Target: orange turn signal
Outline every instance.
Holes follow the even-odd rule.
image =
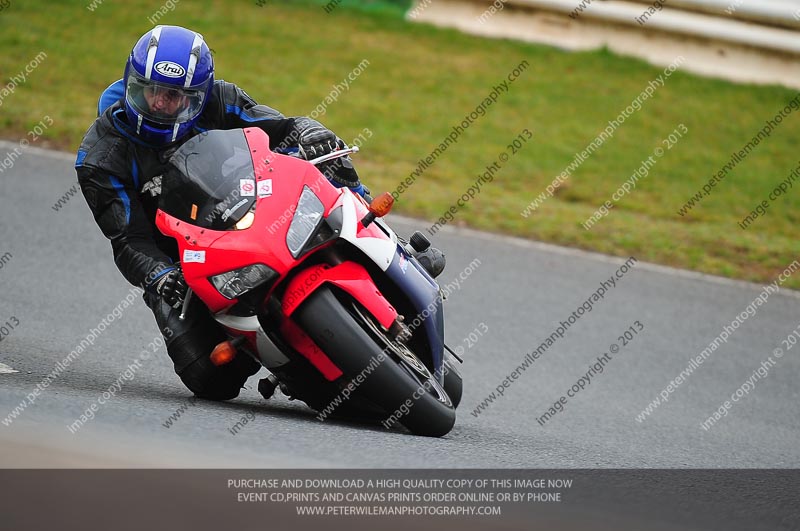
[[[237,351],[236,349],[230,341],[225,341],[218,344],[213,350],[210,356],[211,362],[216,366],[220,366],[231,362],[236,357]]]
[[[369,207],[369,211],[377,217],[382,217],[388,214],[391,210],[393,206],[394,200],[393,196],[389,192],[385,192],[373,199]]]

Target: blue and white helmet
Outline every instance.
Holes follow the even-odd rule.
[[[125,90],[125,109],[130,124],[140,139],[152,145],[163,145],[176,141],[190,132],[208,102],[214,83],[214,69],[212,55],[202,36],[198,33],[178,26],[157,26],[140,38],[132,50],[126,66],[124,78]]]

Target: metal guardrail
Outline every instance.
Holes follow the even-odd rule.
[[[647,19],[646,29],[739,44],[786,54],[800,55],[800,35],[795,28],[784,28],[729,18],[668,7],[671,3],[688,2],[696,4],[701,0],[661,0],[665,3],[663,9],[653,16]],[[640,27],[635,19],[646,11],[646,4],[653,5],[654,1],[638,0],[596,0],[587,5],[580,14],[581,18],[587,18],[617,24]],[[573,13],[582,0],[505,0],[505,6],[532,9],[565,14]],[[485,4],[491,3],[484,0],[476,3]],[[733,4],[739,0],[730,0]]]
[[[509,38],[555,46],[569,50],[588,50],[605,46],[617,53],[641,58],[655,65],[667,66],[680,54],[688,58],[681,68],[699,75],[716,77],[742,83],[779,84],[800,90],[800,0],[416,0],[407,18],[420,22],[455,28],[465,32],[488,37]],[[649,6],[662,8],[650,11]]]
[[[746,21],[800,29],[800,0],[666,0],[664,6],[668,8],[676,8]],[[652,5],[654,0],[628,0],[634,2]]]

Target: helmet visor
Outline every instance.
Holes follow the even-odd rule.
[[[187,88],[159,83],[143,78],[138,75],[129,75],[126,90],[126,101],[145,119],[160,124],[171,126],[189,121],[196,117],[202,109],[206,93],[207,82],[199,87]]]

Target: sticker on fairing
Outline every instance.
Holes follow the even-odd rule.
[[[399,260],[399,264],[401,271],[402,269],[403,274],[406,274],[408,267],[408,261],[401,253]]]
[[[221,217],[223,222],[226,222],[230,217],[237,210],[241,207],[248,203],[248,199],[243,199],[231,208],[226,210]]]
[[[259,198],[267,197],[272,195],[272,179],[264,179],[266,180],[259,181],[257,185],[257,192]]]
[[[249,179],[240,179],[240,197],[251,197],[255,196],[255,190],[254,181]]]
[[[205,263],[206,259],[206,252],[202,251],[184,250],[182,262],[187,263]]]

